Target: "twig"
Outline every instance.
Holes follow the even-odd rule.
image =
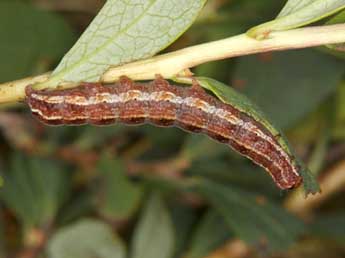
[[[163,55],[113,68],[112,68],[103,75],[102,81],[107,82],[112,82],[124,74],[136,80],[154,79],[155,74],[159,73],[166,78],[173,78],[183,71],[187,69],[207,62],[246,55],[265,52],[304,48],[345,42],[345,24],[338,24],[336,25],[310,27],[278,32],[272,32],[269,38],[264,40],[257,40],[243,34],[225,39],[211,42],[190,47]]]
[[[243,34],[225,39],[198,45],[148,59],[127,64],[109,69],[102,77],[101,81],[108,83],[116,81],[122,75],[126,75],[130,77],[134,80],[142,80],[153,79],[155,74],[159,73],[166,78],[172,78],[177,76],[187,69],[207,62],[257,53],[312,47],[323,45],[341,43],[345,42],[345,24],[338,24],[334,25],[309,27],[286,31],[274,32],[270,34],[270,38],[261,41],[249,37],[245,34]],[[46,74],[0,85],[0,103],[13,102],[22,100],[24,96],[24,90],[27,85],[43,82],[49,78],[49,73]],[[58,86],[61,88],[66,88],[75,86],[76,84],[65,83]],[[56,85],[51,88],[57,88]]]
[[[51,73],[45,73],[47,74],[37,75],[39,76],[30,77],[19,80],[14,81],[2,84],[0,84],[0,103],[6,103],[19,101],[23,99],[24,97],[24,93],[25,87],[31,84],[34,84],[46,81],[49,77]]]

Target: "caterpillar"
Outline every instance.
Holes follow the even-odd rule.
[[[26,87],[26,101],[34,115],[41,121],[49,125],[79,125],[84,124],[105,125],[117,122],[133,125],[145,123],[151,123],[158,126],[176,126],[190,132],[207,134],[211,138],[228,145],[238,152],[262,167],[269,173],[278,187],[282,189],[289,189],[299,186],[302,181],[299,165],[294,162],[294,158],[280,145],[276,137],[250,115],[240,111],[233,106],[222,102],[204,91],[201,86],[194,82],[193,86],[187,87],[172,85],[160,76],[150,83],[137,83],[128,78],[123,76],[118,83],[111,85],[103,85],[99,83],[84,83],[76,88],[71,89],[50,91],[46,90],[34,90],[30,85]]]

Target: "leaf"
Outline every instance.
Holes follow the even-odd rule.
[[[245,95],[241,94],[230,87],[219,82],[213,79],[202,77],[196,77],[201,86],[211,91],[220,99],[224,102],[233,106],[237,109],[246,114],[250,116],[260,123],[269,131],[274,135],[280,135],[277,141],[279,142],[282,147],[290,156],[295,157],[294,161],[297,165],[301,167],[301,173],[303,180],[304,187],[306,194],[319,192],[319,188],[316,181],[305,166],[296,156],[290,146],[286,138],[283,133],[272,124],[260,110],[257,106],[252,103]]]
[[[203,6],[206,0],[189,0],[185,1],[177,0],[108,0],[100,12],[74,46],[63,59],[59,65],[54,71],[50,80],[44,84],[48,86],[55,85],[62,81],[86,81],[93,82],[99,80],[100,76],[111,66],[121,65],[132,61],[149,57],[155,54],[169,45],[174,41],[191,25]]]
[[[277,18],[286,16],[293,13],[298,11],[317,1],[318,0],[288,0],[281,11],[277,17]]]
[[[142,189],[139,184],[135,184],[129,181],[130,180],[126,177],[125,170],[121,162],[118,160],[111,159],[111,156],[108,154],[104,154],[98,166],[98,169],[101,173],[103,184],[98,194],[99,196],[97,204],[101,213],[108,218],[113,219],[125,219],[132,215],[136,210],[139,206],[142,194]]]
[[[96,220],[85,219],[62,229],[53,235],[48,244],[48,257],[53,258],[126,258],[126,253],[125,246],[117,235],[113,233],[111,228],[108,225]]]
[[[327,25],[334,24],[345,23],[345,10],[335,16],[326,23]],[[331,49],[343,52],[345,52],[345,42],[341,44],[330,45],[326,46],[329,47]]]
[[[190,246],[187,252],[187,254],[183,257],[188,258],[201,258],[205,257],[213,250],[222,245],[225,241],[231,237],[230,231],[224,221],[222,217],[213,209],[209,209],[206,213],[201,219],[196,228],[191,240]]]
[[[345,8],[345,0],[290,0],[286,5],[279,15],[276,19],[271,21],[252,28],[247,32],[247,35],[254,38],[258,38],[258,39],[267,37],[267,34],[273,31],[287,30],[295,28],[309,24],[331,15]]]
[[[321,191],[320,187],[316,178],[315,177],[308,169],[305,168],[300,170],[300,175],[302,176],[303,180],[303,185],[305,194],[305,198],[307,198],[309,194],[313,194],[320,193]],[[301,164],[301,162],[297,157],[295,161]]]
[[[71,29],[62,17],[52,13],[36,9],[32,6],[16,1],[0,1],[0,35],[2,35],[0,43],[0,53],[1,57],[0,64],[0,82],[3,82],[17,79],[47,70],[49,65],[61,57],[73,43],[74,37]]]
[[[174,247],[175,239],[172,222],[167,209],[158,194],[151,195],[135,230],[132,241],[132,251],[131,258],[171,258],[174,252]]]
[[[226,186],[209,181],[203,180],[196,187],[196,191],[202,194],[215,208],[223,217],[229,228],[235,232],[241,239],[254,246],[264,248],[268,251],[274,251],[283,250],[289,247],[295,241],[297,236],[304,230],[303,224],[296,218],[268,200],[264,199],[260,201],[260,197],[245,191],[240,190],[233,186]]]
[[[68,194],[69,190],[68,182],[69,178],[62,168],[54,162],[35,158],[26,158],[16,153],[12,158],[10,166],[4,175],[5,185],[0,191],[0,196],[8,208],[12,210],[23,224],[28,227],[35,226],[44,225],[51,222],[54,218],[59,208]]]
[[[175,238],[174,258],[182,258],[187,246],[192,232],[199,215],[197,210],[189,204],[183,202],[177,198],[173,200],[169,199],[168,206],[170,216],[174,226],[174,234],[179,237]]]

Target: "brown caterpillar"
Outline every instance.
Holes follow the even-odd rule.
[[[208,94],[196,83],[191,87],[182,87],[168,84],[169,82],[158,76],[152,83],[135,83],[127,77],[122,77],[119,82],[114,85],[109,86],[93,83],[86,83],[74,89],[55,91],[44,90],[40,91],[33,90],[31,86],[26,87],[26,101],[30,107],[33,114],[40,120],[49,125],[78,125],[87,123],[97,125],[104,125],[117,122],[133,124],[151,123],[160,126],[176,126],[191,132],[201,132],[218,141],[229,145],[239,152],[267,170],[280,189],[289,189],[297,186],[303,181],[299,173],[300,168],[293,162],[293,158],[283,149],[274,136],[264,126],[248,115]]]

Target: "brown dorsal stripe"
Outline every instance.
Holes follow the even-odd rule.
[[[214,139],[228,145],[267,170],[280,189],[287,189],[295,187],[301,183],[302,179],[299,173],[299,168],[294,164],[293,159],[282,147],[271,133],[267,130],[256,120],[232,106],[224,103],[212,96],[207,94],[197,83],[191,87],[182,87],[173,85],[159,76],[152,83],[136,83],[123,76],[120,81],[114,85],[105,86],[94,83],[86,83],[76,88],[58,91],[35,91],[29,85],[26,89],[26,101],[30,107],[33,114],[40,120],[49,125],[76,125],[85,124],[104,125],[117,122],[133,124],[151,123],[160,126],[176,126],[191,132],[202,132]]]

